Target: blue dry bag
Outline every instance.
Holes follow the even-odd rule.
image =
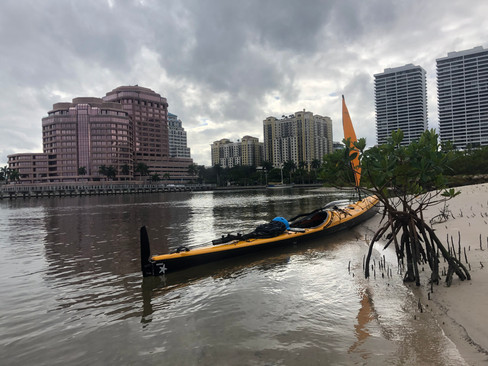
[[[285,218],[281,217],[276,217],[271,221],[275,221],[282,222],[284,225],[285,223],[286,229],[287,229],[291,228],[290,227],[289,223]]]

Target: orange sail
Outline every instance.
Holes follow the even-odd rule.
[[[360,187],[359,186],[361,175],[361,169],[359,166],[359,151],[353,147],[353,142],[357,141],[356,135],[353,127],[352,123],[345,101],[344,96],[342,96],[342,114],[343,122],[344,138],[346,139],[350,138],[350,143],[351,143],[349,147],[351,150],[350,154],[357,152],[357,156],[351,161],[352,169],[353,169],[356,187]]]

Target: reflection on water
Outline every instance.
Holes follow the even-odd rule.
[[[138,235],[140,226],[147,225],[153,251],[162,254],[182,245],[191,247],[205,244],[224,233],[249,231],[277,216],[291,217],[324,205],[331,200],[343,198],[322,192],[295,189],[286,191],[208,192],[16,200],[0,202],[0,299],[0,348],[9,365],[104,364],[233,365],[361,364],[461,364],[456,351],[434,324],[427,319],[413,318],[417,300],[399,278],[366,281],[361,275],[361,262],[367,246],[355,230],[304,244],[209,264],[161,277],[142,278],[140,272]],[[353,272],[347,271],[351,261]]]
[[[354,327],[357,340],[348,350],[349,353],[355,352],[358,346],[359,346],[371,335],[367,327],[369,322],[376,318],[374,313],[374,309],[369,289],[363,289],[360,303],[360,307],[359,311],[357,315],[357,323]]]

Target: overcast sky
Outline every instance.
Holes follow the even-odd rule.
[[[136,84],[152,89],[168,99],[169,111],[182,119],[195,164],[210,165],[210,143],[221,138],[236,140],[248,134],[263,139],[263,120],[269,116],[279,117],[305,109],[332,118],[334,141],[342,141],[340,95],[344,94],[358,137],[365,137],[368,145],[376,145],[374,99],[374,75],[386,69],[411,63],[422,66],[427,72],[429,127],[437,128],[437,110],[435,68],[436,58],[445,57],[447,53],[481,46],[488,48],[488,0],[413,0],[384,1],[312,0],[174,0],[72,0],[0,0],[0,166],[7,164],[7,154],[26,152],[42,152],[41,120],[55,103],[83,96],[101,97],[118,86]]]

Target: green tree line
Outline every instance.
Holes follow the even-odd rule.
[[[195,177],[196,183],[207,184],[215,184],[219,186],[238,185],[236,186],[265,185],[269,183],[276,183],[281,182],[283,170],[283,183],[317,183],[319,180],[319,174],[321,166],[321,161],[317,159],[312,162],[310,171],[307,168],[307,164],[301,161],[298,165],[292,161],[288,161],[283,164],[283,169],[278,168],[274,168],[270,162],[263,162],[261,167],[251,166],[243,166],[241,165],[230,168],[224,168],[219,164],[209,167],[193,164],[189,169],[190,174]]]
[[[461,151],[453,149],[450,144],[447,144],[442,146],[442,150],[451,155],[450,159],[451,161],[449,168],[444,174],[452,176],[455,175],[467,175],[488,174],[488,145],[480,148],[472,148]]]
[[[444,167],[442,173],[446,176],[447,184],[451,186],[460,185],[473,182],[471,176],[484,175],[488,175],[488,146],[474,149],[460,150],[456,150],[452,148],[452,144],[439,144],[439,154],[444,155],[448,162]],[[320,173],[320,178],[326,185],[341,186],[346,186],[354,182],[353,174],[350,169],[345,169],[345,164],[349,164],[347,157],[348,151],[344,149],[335,152],[324,157]],[[394,162],[393,156],[385,156],[383,160],[385,164]],[[367,182],[363,179],[363,183]]]
[[[20,175],[18,171],[19,170],[7,168],[9,166],[5,166],[0,168],[0,182],[6,183],[19,181],[18,180],[20,179]]]

